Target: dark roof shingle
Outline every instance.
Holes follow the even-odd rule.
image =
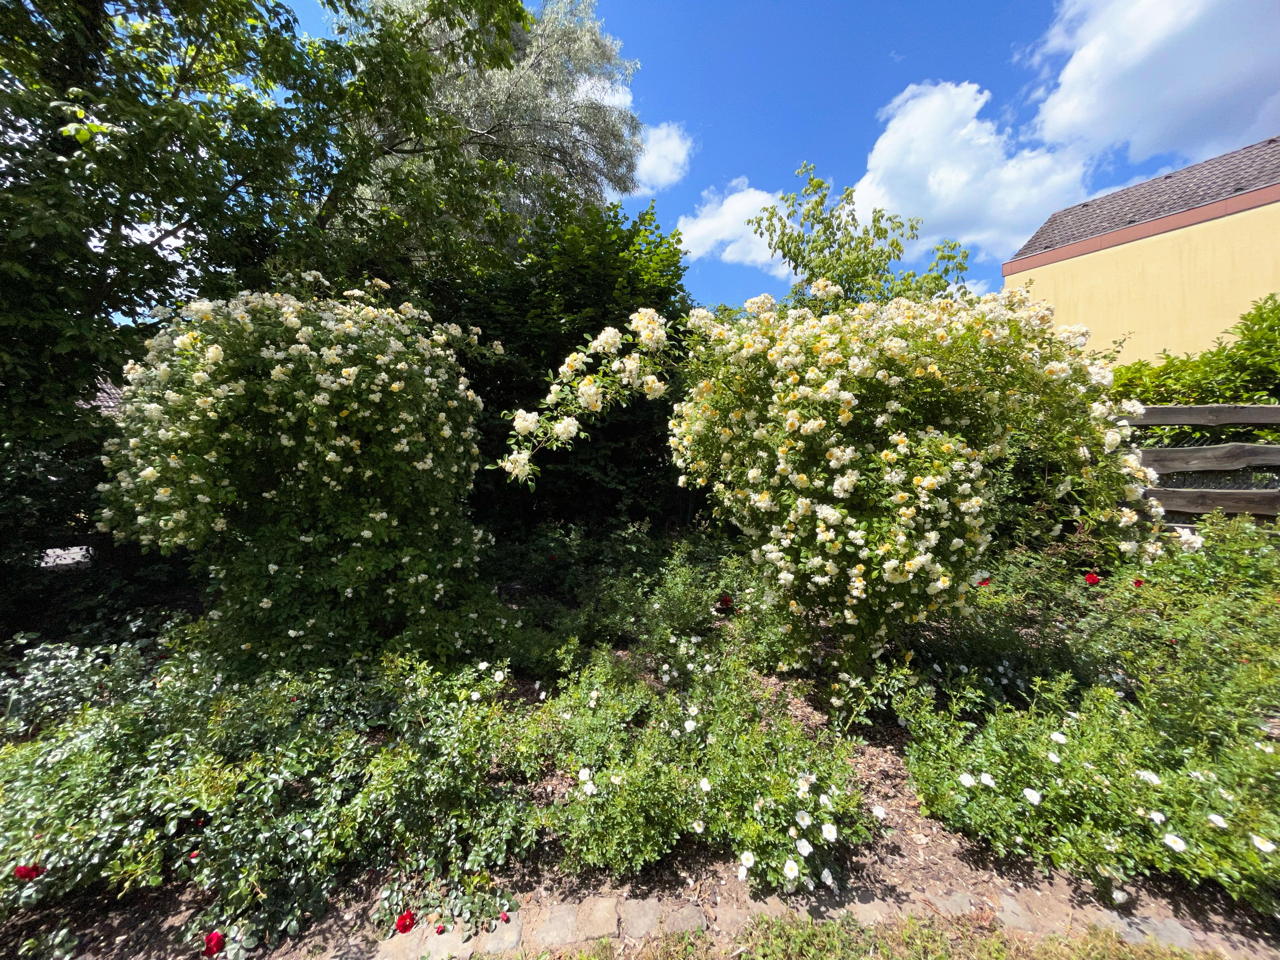
[[[1135,224],[1160,218],[1280,182],[1280,136],[1269,139],[1064,209],[1052,214],[1014,256],[1013,260],[1047,251]]]

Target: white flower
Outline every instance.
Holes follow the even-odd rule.
[[[833,876],[828,868],[824,868],[821,873],[820,876],[821,881],[832,890],[836,890],[836,884]]]
[[[784,865],[783,870],[784,876],[789,879],[796,879],[800,872],[798,864],[792,859],[787,859]]]
[[[1050,739],[1054,742],[1061,745],[1067,743],[1067,738],[1065,734],[1056,731],[1050,734]]]
[[[996,785],[995,781],[989,773],[984,772],[980,775],[979,780],[982,784],[990,788],[994,788]]]
[[[1258,850],[1263,853],[1269,854],[1275,851],[1276,847],[1274,843],[1267,839],[1256,834],[1250,834],[1251,841]]]
[[[1179,545],[1184,552],[1194,552],[1198,551],[1203,547],[1204,541],[1203,537],[1192,532],[1188,528],[1178,528],[1179,541]]]
[[[828,842],[834,842],[837,838],[838,834],[836,826],[828,823],[823,825],[821,829],[823,838]]]
[[[1228,825],[1227,821],[1224,818],[1217,814],[1209,814],[1207,818],[1209,822],[1219,829],[1227,829]]]
[[[1152,785],[1160,785],[1161,781],[1159,777],[1153,772],[1145,770],[1139,770],[1134,774],[1139,778]]]
[[[692,732],[696,729],[697,724],[695,720],[689,719],[684,722],[684,728],[686,732]]]
[[[749,869],[755,865],[755,858],[753,853],[749,851],[741,853],[740,860],[742,866]]]
[[[268,609],[272,607],[273,603],[270,598],[264,598],[259,602],[259,606],[264,609]]]
[[[802,828],[808,828],[812,822],[812,819],[809,813],[805,811],[798,811],[795,817],[797,824]]]
[[[1052,763],[1057,764],[1061,763],[1061,758],[1056,752],[1052,751],[1048,751],[1047,757]]]
[[[494,672],[493,676],[494,682],[501,683],[505,678],[505,671],[499,670]]]
[[[1149,819],[1158,825],[1163,824],[1167,819],[1166,815],[1158,811],[1151,811],[1148,815]]]
[[[705,777],[700,780],[699,785],[700,789],[704,792],[710,792],[711,788],[710,781]]]
[[[741,881],[746,881],[748,874],[748,868],[745,866],[739,866],[738,871],[738,879]]]
[[[588,350],[593,353],[616,353],[622,344],[622,333],[617,329],[610,326],[604,328],[590,343]]]
[[[1033,805],[1038,805],[1042,799],[1042,795],[1037,791],[1031,788],[1023,788],[1023,794],[1027,801]]]
[[[213,344],[207,348],[205,356],[208,363],[217,363],[222,361],[224,357],[223,348],[217,344]]]
[[[581,782],[586,782],[591,780],[592,776],[592,770],[588,767],[583,767],[579,770],[578,777]]]
[[[801,838],[796,841],[796,847],[797,851],[801,857],[807,857],[812,851],[812,845],[805,838]]]
[[[539,415],[535,412],[530,412],[520,409],[515,412],[513,419],[513,427],[516,433],[522,436],[526,435],[537,429],[539,419]]]
[[[595,795],[599,790],[593,781],[588,780],[582,786],[583,793],[589,796]]]
[[[517,450],[501,460],[500,464],[503,469],[517,479],[525,479],[530,475],[531,471],[529,450]]]
[[[700,820],[694,820],[691,826],[695,833],[700,834],[704,833],[705,826],[704,822]]]
[[[576,436],[579,431],[579,422],[573,417],[565,417],[556,422],[551,429],[558,440],[566,441]]]
[[[776,301],[771,295],[765,293],[749,299],[744,304],[744,308],[749,314],[758,315],[774,308]]]
[[[871,812],[878,820],[885,820],[887,816],[887,811],[882,805],[874,805]]]
[[[970,788],[974,787],[976,784],[975,778],[970,774],[966,772],[961,774],[958,778],[963,787]]]
[[[1172,833],[1165,833],[1162,839],[1164,843],[1176,852],[1181,853],[1187,849],[1187,844],[1183,839]]]

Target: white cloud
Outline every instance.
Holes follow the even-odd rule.
[[[688,169],[694,142],[679,123],[666,122],[657,125],[644,127],[642,133],[642,151],[636,167],[637,194],[652,194],[671,186],[683,179]]]
[[[1137,162],[1161,153],[1175,153],[1195,162],[1276,135],[1280,130],[1280,9],[1273,0],[1064,0],[1032,60],[1043,68],[1060,55],[1067,57],[1040,107],[1033,126],[1044,142],[1083,146],[1095,152],[1126,145],[1130,161]]]
[[[711,187],[703,192],[700,203],[692,216],[681,216],[676,223],[686,251],[694,261],[714,254],[723,262],[757,267],[780,279],[791,277],[790,269],[772,254],[766,242],[754,233],[746,219],[756,216],[764,207],[775,205],[779,196],[750,186],[746,177],[740,177],[730,182],[724,194]]]
[[[886,126],[868,157],[867,172],[854,188],[860,220],[875,206],[906,216],[923,217],[922,247],[947,236],[975,249],[976,256],[1004,257],[1016,250],[1052,211],[1084,198],[1087,192],[1084,184],[1085,162],[1077,152],[1019,146],[1011,134],[979,115],[992,95],[972,83],[933,83],[910,85],[879,114]]]
[[[1021,130],[983,116],[992,95],[973,83],[931,82],[910,85],[879,113],[886,126],[869,154],[866,174],[856,186],[859,210],[877,207],[923,219],[923,241],[951,237],[971,247],[978,259],[1008,259],[1050,213],[1099,192],[1108,192],[1125,184],[1092,181],[1114,150],[1124,150],[1133,164],[1169,152],[1191,163],[1280,133],[1280,21],[1274,0],[1061,0],[1051,27],[1032,49],[1028,60],[1040,73],[1027,105],[1036,104],[1035,117]]]

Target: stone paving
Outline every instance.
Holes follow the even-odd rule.
[[[1140,943],[1151,941],[1186,949],[1213,949],[1234,960],[1280,960],[1280,951],[1275,942],[1221,930],[1208,930],[1191,920],[1127,915],[1092,904],[1078,904],[1065,911],[1058,898],[1026,890],[992,904],[958,890],[918,899],[884,899],[864,889],[832,903],[805,908],[790,906],[775,896],[762,901],[708,903],[658,897],[590,896],[578,902],[539,903],[511,914],[510,922],[464,942],[453,930],[437,936],[433,928],[422,924],[411,933],[380,942],[371,955],[379,960],[469,960],[474,957],[512,955],[529,956],[582,947],[606,938],[633,944],[650,937],[704,930],[727,939],[737,934],[757,915],[779,916],[794,913],[829,918],[847,912],[860,922],[871,924],[911,915],[959,915],[977,912],[997,921],[1006,929],[1037,936],[1083,932],[1089,925],[1113,929],[1125,942]]]

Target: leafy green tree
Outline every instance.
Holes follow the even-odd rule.
[[[431,110],[439,83],[460,64],[476,70],[509,64],[514,53],[513,37],[529,17],[518,0],[422,0],[410,10],[353,0],[331,0],[350,28],[338,39],[300,36],[293,12],[277,0],[15,0],[0,9],[0,380],[5,387],[0,413],[8,433],[47,436],[60,432],[95,378],[119,364],[131,331],[117,320],[144,321],[149,307],[197,292],[210,296],[261,283],[273,259],[304,259],[307,252],[358,240],[369,247],[392,246],[425,226],[442,232],[442,195],[424,169],[406,170],[392,161],[404,138],[434,144],[433,170],[449,168],[464,160],[457,124]]]
[[[921,221],[917,218],[904,219],[875,208],[868,222],[860,223],[856,214],[853,188],[846,188],[834,203],[830,201],[830,184],[813,175],[813,164],[803,164],[796,174],[807,179],[800,193],[783,194],[778,206],[767,207],[750,221],[756,232],[799,278],[792,297],[803,298],[809,285],[822,277],[840,286],[850,300],[867,301],[891,300],[897,297],[929,299],[960,283],[967,269],[968,252],[952,240],[935,246],[931,264],[923,273],[898,268],[908,243],[918,238]]]

